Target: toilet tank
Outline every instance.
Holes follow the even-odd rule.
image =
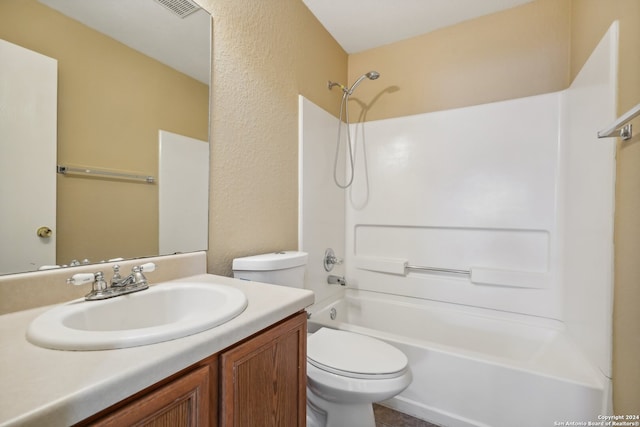
[[[233,259],[232,266],[234,277],[242,279],[286,286],[300,288],[304,288],[304,275],[308,257],[308,253],[296,251],[284,251]]]

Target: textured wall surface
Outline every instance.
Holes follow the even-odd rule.
[[[347,68],[347,55],[299,0],[274,0],[267,2],[244,0],[229,2],[224,1],[202,0],[202,4],[211,12],[214,20],[213,45],[213,74],[210,218],[208,266],[211,273],[230,275],[232,258],[265,252],[297,248],[298,172],[298,94],[304,95],[329,111],[338,111],[339,95],[327,89],[327,80],[345,81]]]

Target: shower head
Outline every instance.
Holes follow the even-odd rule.
[[[367,73],[365,75],[368,79],[374,80],[380,77],[380,74],[376,71],[371,71]]]
[[[367,78],[371,80],[374,80],[380,77],[380,73],[376,71],[371,71],[359,77],[355,82],[346,92],[349,95],[351,95],[356,87],[360,84],[363,79]]]

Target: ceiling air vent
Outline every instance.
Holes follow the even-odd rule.
[[[169,10],[174,14],[180,17],[180,18],[184,18],[189,15],[200,9],[198,5],[193,2],[189,0],[153,0],[155,1]]]

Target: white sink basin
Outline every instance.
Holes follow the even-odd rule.
[[[124,348],[151,344],[174,339],[201,332],[226,322],[243,312],[247,305],[247,300],[243,292],[235,288],[224,285],[189,282],[169,282],[153,286],[143,291],[99,301],[76,300],[53,308],[32,321],[27,332],[27,340],[41,347],[62,350],[103,350]]]

